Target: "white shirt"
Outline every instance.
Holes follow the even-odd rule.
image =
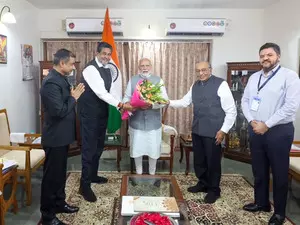
[[[220,98],[222,108],[225,113],[225,116],[223,124],[221,128],[221,129],[224,133],[228,133],[229,129],[230,130],[234,123],[237,115],[237,112],[234,100],[230,89],[227,82],[223,81],[219,87],[217,93],[217,94]],[[170,100],[170,106],[176,108],[185,107],[189,106],[192,102],[192,88],[194,84],[190,87],[189,91],[182,99],[178,100]]]
[[[117,107],[120,101],[119,96],[115,96],[110,93],[114,86],[112,81],[111,85],[110,92],[107,91],[105,87],[104,81],[100,75],[99,72],[94,66],[90,65],[83,70],[83,76],[85,80],[89,86],[93,91],[100,99],[113,106]],[[95,58],[96,62],[99,67],[106,67],[101,63],[100,63],[96,56]]]
[[[258,85],[260,77],[261,76],[260,88],[270,75],[276,71],[279,66],[278,64],[273,70],[269,72],[267,76],[264,76],[263,70],[259,71],[255,73],[250,77],[246,86],[244,92],[242,99],[242,110],[244,115],[249,122],[255,120],[264,122],[270,128],[280,124],[285,124],[291,122],[295,120],[297,111],[299,107],[300,101],[300,82],[299,77],[297,73],[291,70],[284,67],[281,67],[277,72],[262,89],[258,93]],[[254,98],[260,98],[260,103],[258,109],[255,111],[251,109],[251,106]]]

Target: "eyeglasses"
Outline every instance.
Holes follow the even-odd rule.
[[[198,70],[200,69],[196,69],[196,72],[199,73],[200,72],[205,73],[210,71],[210,68],[204,68],[202,69]]]

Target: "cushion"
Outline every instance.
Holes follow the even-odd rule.
[[[170,145],[163,141],[161,143],[161,155],[166,156],[166,155],[170,155]]]
[[[4,113],[0,113],[0,145],[10,145],[10,137],[8,123],[7,118],[5,113],[3,112]]]
[[[2,156],[3,158],[5,154],[11,151],[9,150],[0,150],[0,159]]]
[[[25,164],[26,152],[24,151],[17,150],[13,150],[11,151],[10,151],[3,156],[4,158],[14,160],[16,161],[18,165],[18,169],[25,169]],[[45,157],[45,153],[43,149],[32,149],[30,152],[30,160],[31,168],[32,168],[37,165],[37,163]]]
[[[300,174],[300,157],[290,157],[290,164],[289,168],[291,169],[295,172]]]
[[[162,132],[162,142],[164,142],[166,144],[170,145],[170,134],[166,133],[167,132]]]

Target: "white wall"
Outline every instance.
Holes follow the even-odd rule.
[[[0,34],[3,34],[7,36],[8,62],[7,64],[0,64],[0,108],[6,108],[8,111],[9,120],[12,133],[13,132],[27,132],[36,131],[37,116],[36,93],[36,84],[35,80],[23,82],[22,80],[21,59],[21,44],[31,44],[33,47],[33,51],[34,63],[37,64],[39,53],[40,44],[37,19],[38,10],[24,0],[13,0],[15,1],[8,0],[0,1],[0,7],[7,5],[11,8],[11,12],[16,16],[17,24],[3,25],[0,26]]]
[[[280,2],[270,7],[265,10],[264,21],[264,42],[274,42],[278,44],[281,48],[281,64],[299,73],[299,57],[300,29],[300,23],[299,25],[300,17],[299,11],[300,7],[300,0],[281,0]],[[295,135],[295,140],[300,140],[300,111],[299,109],[295,125],[296,130]]]
[[[150,24],[152,29],[156,30],[157,38],[165,39],[166,17],[192,18],[225,18],[229,20],[229,25],[224,37],[213,37],[213,43],[212,62],[215,74],[224,78],[226,77],[226,61],[256,61],[258,57],[257,51],[263,40],[263,10],[230,10],[226,9],[204,10],[122,10],[110,9],[110,17],[120,17],[124,18],[124,39],[143,39],[142,33]],[[62,21],[67,17],[104,17],[106,10],[41,10],[39,13],[39,27],[42,38],[69,38],[63,28]],[[192,37],[193,40],[198,37]],[[209,37],[203,37],[207,39]]]

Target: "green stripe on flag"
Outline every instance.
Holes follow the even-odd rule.
[[[120,112],[116,109],[116,107],[109,105],[109,115],[108,119],[107,132],[111,134],[113,134],[119,129],[120,129],[122,121]]]

